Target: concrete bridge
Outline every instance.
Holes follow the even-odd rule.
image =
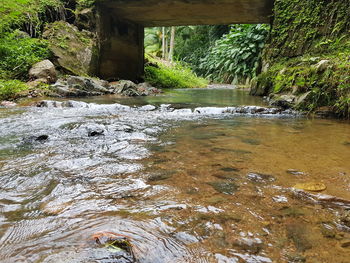
[[[273,0],[103,0],[97,4],[98,14],[98,25],[100,52],[99,68],[97,73],[101,78],[108,79],[113,79],[118,78],[135,80],[143,74],[144,62],[144,27],[165,26],[192,25],[239,24],[270,23],[273,5]]]

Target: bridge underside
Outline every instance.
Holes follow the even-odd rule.
[[[108,79],[122,78],[135,80],[142,75],[144,63],[144,49],[143,45],[144,33],[144,27],[163,26],[194,25],[233,24],[269,23],[272,12],[273,4],[273,0],[107,0],[101,2],[98,6],[99,21],[100,63],[98,75],[103,78]]]

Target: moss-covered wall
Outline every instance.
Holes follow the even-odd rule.
[[[314,111],[322,107],[343,117],[350,117],[350,0],[275,0],[274,18],[269,41],[264,52],[263,72],[257,79],[252,88],[252,93],[256,95],[270,95],[271,101],[279,95],[288,94],[293,95],[291,105],[296,108],[308,111]]]

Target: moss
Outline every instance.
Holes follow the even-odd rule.
[[[291,93],[297,95],[309,93],[307,97],[300,103],[295,105],[295,109],[311,112],[321,107],[327,106],[340,117],[350,118],[350,34],[350,0],[339,1],[335,0],[275,0],[274,20],[269,40],[263,55],[265,64],[270,65],[269,69],[258,77],[252,91],[253,95],[267,95],[271,93]],[[331,66],[324,70],[317,70],[315,66],[320,60],[327,60],[331,61]]]
[[[63,1],[57,0],[2,0],[0,7],[0,34],[3,34],[5,32],[10,32],[15,29],[25,29],[33,36],[38,35],[43,24],[45,19],[42,18],[46,16],[46,10],[55,10],[60,14],[59,10],[63,10]]]

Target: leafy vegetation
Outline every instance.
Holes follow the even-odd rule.
[[[199,67],[201,62],[199,61],[207,55],[209,49],[214,46],[216,41],[220,39],[223,35],[229,33],[231,27],[227,25],[220,25],[218,26],[182,26],[177,28],[177,32],[175,50],[175,56],[178,60],[183,61],[191,65],[194,71],[198,74],[200,74]]]
[[[204,79],[196,76],[189,67],[183,64],[179,63],[167,63],[158,59],[148,56],[149,64],[145,68],[145,77],[146,81],[155,86],[161,88],[200,88],[204,87],[209,83]]]
[[[46,41],[38,39],[26,37],[26,36],[21,34],[17,31],[11,33],[6,33],[4,37],[0,39],[0,79],[20,79],[25,80],[27,76],[29,70],[32,65],[44,59],[49,57],[50,55]]]
[[[217,41],[207,54],[201,61],[199,68],[202,74],[203,75],[211,80],[216,81],[230,83],[230,82],[241,83],[248,79],[255,77],[260,64],[261,54],[268,32],[268,25],[237,25],[232,27],[230,33],[223,36],[223,38]]]
[[[57,19],[63,18],[64,14],[63,1],[57,0],[1,0],[0,11],[0,34],[3,34],[5,32],[9,32],[15,29],[25,29],[25,31],[29,32],[31,36],[37,36],[40,32],[42,27],[45,20],[51,20],[55,18],[53,16],[57,15]]]
[[[257,78],[255,93],[260,95],[292,93],[297,96],[306,95],[302,103],[297,103],[296,108],[311,112],[323,107],[328,108],[340,117],[350,118],[350,38],[348,34],[350,28],[349,11],[350,0],[339,1],[313,0],[308,1],[300,0],[276,0],[275,5],[275,17],[272,32],[263,56],[265,63],[270,65],[269,69]],[[327,60],[329,65],[322,70],[317,70],[316,64],[322,60]]]
[[[7,100],[17,98],[21,92],[23,92],[28,89],[27,85],[24,83],[18,80],[1,80],[0,78],[0,100]]]

